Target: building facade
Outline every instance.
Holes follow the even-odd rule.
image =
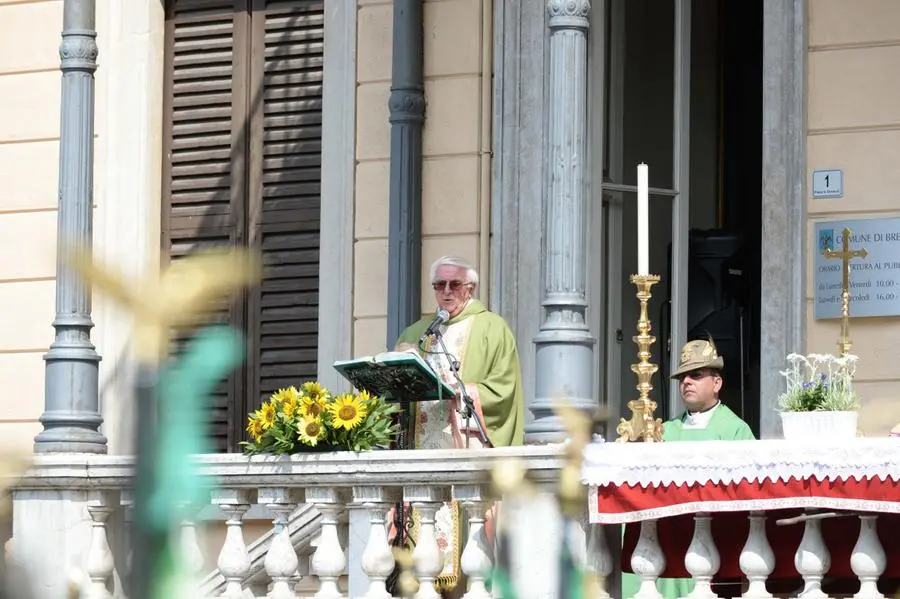
[[[652,303],[657,361],[693,333],[690,300],[691,229],[743,232],[745,294],[743,340],[725,359],[743,358],[740,403],[762,437],[778,435],[776,401],[787,352],[833,352],[840,324],[814,318],[814,231],[817,221],[895,217],[892,158],[900,151],[892,66],[900,57],[900,10],[889,0],[766,0],[752,14],[712,0],[558,2],[485,0],[424,0],[422,15],[425,114],[421,142],[421,309],[430,310],[427,269],[433,259],[450,252],[469,258],[482,274],[481,297],[508,320],[518,339],[528,399],[537,416],[533,439],[552,429],[545,400],[567,392],[586,402],[607,402],[622,415],[635,383],[630,372],[637,301],[626,277],[635,269],[634,170],[639,161],[651,165],[651,270],[663,276]],[[235,449],[246,413],[274,386],[316,376],[332,388],[341,385],[330,365],[336,359],[382,351],[388,346],[391,173],[391,96],[394,7],[392,0],[149,1],[125,4],[98,0],[93,236],[96,253],[131,277],[141,277],[194,248],[224,243],[249,244],[262,250],[268,271],[263,285],[220,314],[248,331],[248,363],[222,389],[213,418],[220,450]],[[4,444],[30,447],[44,409],[44,355],[53,339],[60,118],[59,40],[63,2],[0,2],[0,93],[6,108],[0,115],[0,243],[5,244],[0,299],[4,321],[0,369],[9,396],[0,413]],[[100,355],[100,402],[110,453],[128,453],[134,435],[128,424],[129,317],[101,296],[93,298],[93,340]],[[851,323],[855,352],[860,355],[857,385],[866,405],[890,402],[898,387],[890,348],[900,329],[892,318],[856,318]],[[579,334],[560,354],[579,368],[558,368],[537,350],[561,348],[537,334],[571,305]],[[841,169],[845,183],[842,198],[813,199],[810,187],[813,170]],[[674,388],[655,379],[662,411],[675,409]],[[864,433],[881,434],[897,423],[863,418]]]

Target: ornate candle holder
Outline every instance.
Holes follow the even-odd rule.
[[[648,302],[651,296],[651,287],[660,281],[660,275],[631,275],[630,280],[637,288],[637,297],[640,303],[640,314],[637,326],[638,334],[632,338],[638,347],[639,363],[631,365],[632,371],[637,375],[639,398],[628,402],[628,408],[633,412],[630,420],[622,418],[616,429],[618,435],[617,442],[627,442],[632,441],[657,442],[662,440],[663,427],[662,420],[653,418],[657,403],[649,398],[649,394],[652,389],[651,378],[658,371],[658,366],[650,362],[650,347],[657,339],[650,334],[651,324],[648,314]]]

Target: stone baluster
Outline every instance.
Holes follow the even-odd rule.
[[[661,599],[662,597],[656,586],[656,581],[665,569],[666,559],[658,541],[657,520],[643,520],[641,524],[641,531],[639,539],[631,558],[631,564],[633,571],[641,578],[641,585],[635,599]]]
[[[294,599],[296,595],[293,589],[292,579],[295,575],[299,564],[297,554],[292,544],[287,524],[290,515],[296,507],[298,499],[292,489],[284,488],[266,488],[259,490],[259,503],[265,505],[273,515],[273,536],[264,562],[265,570],[272,582],[272,586],[268,596],[271,599]]]
[[[134,499],[132,490],[122,490],[120,496],[120,504],[123,510],[123,521],[124,527],[122,544],[121,545],[124,549],[124,564],[115,568],[118,572],[120,589],[114,594],[118,597],[127,597],[130,593],[130,586],[133,550],[132,552],[131,532],[133,524],[134,506]]]
[[[352,501],[352,491],[344,489],[343,493],[345,493],[343,501],[344,505],[339,512],[339,516],[337,520],[337,526],[338,540],[340,545],[343,549],[345,557],[345,564],[340,576],[349,576],[349,563],[350,529],[351,525],[350,518],[350,511],[346,508],[346,504]]]
[[[306,501],[314,506],[322,515],[320,536],[318,546],[313,555],[311,563],[313,569],[319,580],[319,589],[315,595],[316,599],[339,599],[343,596],[338,585],[338,580],[345,571],[347,564],[347,558],[339,540],[338,529],[338,517],[345,507],[345,502],[339,489],[330,487],[313,487],[306,490]]]
[[[377,487],[354,487],[353,492],[354,502],[363,506],[368,510],[370,527],[367,542],[362,555],[362,568],[371,583],[363,599],[391,599],[391,595],[386,588],[386,580],[394,570],[395,564],[393,553],[388,541],[385,518],[387,512],[397,499],[393,488]]]
[[[184,504],[179,507],[182,515],[180,522],[180,537],[179,541],[182,557],[184,561],[185,568],[194,583],[198,582],[201,575],[205,563],[203,552],[200,546],[195,519],[197,510],[195,506]]]
[[[805,523],[804,533],[795,555],[794,563],[797,571],[802,577],[804,581],[804,588],[800,595],[805,599],[828,599],[828,595],[821,590],[821,581],[830,568],[831,564],[831,557],[821,534],[821,521],[817,519],[808,519]]]
[[[412,555],[415,565],[415,569],[419,582],[419,589],[415,595],[416,599],[440,599],[440,595],[435,588],[435,582],[443,567],[443,557],[437,542],[435,531],[435,516],[442,503],[447,500],[446,488],[416,485],[404,487],[404,500],[410,503],[414,509],[418,511],[420,524],[419,535]]]
[[[859,516],[860,522],[860,531],[858,539],[851,554],[851,568],[860,580],[860,590],[854,595],[854,599],[884,599],[884,595],[878,590],[877,585],[878,580],[886,568],[886,556],[877,534],[877,514],[862,514]]]
[[[251,566],[250,556],[243,534],[243,517],[255,500],[251,491],[244,489],[215,489],[212,493],[211,503],[219,507],[226,516],[226,536],[216,564],[226,581],[225,588],[221,596],[231,599],[241,599],[243,592],[243,583],[249,574]]]
[[[685,555],[684,562],[687,570],[695,580],[694,589],[687,595],[691,599],[717,599],[718,595],[711,588],[712,578],[719,569],[720,565],[720,556],[711,533],[711,517],[705,513],[697,513],[694,517],[694,531],[692,541]]]
[[[765,512],[750,512],[749,519],[750,523],[748,537],[739,558],[739,564],[748,581],[748,589],[742,594],[743,599],[771,599],[772,595],[766,588],[766,582],[769,575],[774,571],[775,561],[774,554],[767,538]]]
[[[492,503],[486,500],[486,490],[480,485],[461,485],[453,487],[453,495],[464,507],[468,516],[468,537],[460,559],[460,565],[462,570],[468,578],[468,589],[463,599],[491,599],[491,594],[486,590],[485,583],[486,578],[490,573],[492,562],[492,551],[488,544],[484,528],[486,511]]]
[[[597,576],[600,585],[595,599],[610,599],[606,582],[612,572],[614,565],[613,558],[606,539],[605,527],[600,524],[590,524],[588,530],[587,554],[586,565],[587,570]]]
[[[87,505],[87,510],[91,520],[91,536],[86,563],[86,572],[90,580],[90,584],[86,594],[92,599],[107,599],[112,596],[107,585],[114,571],[114,557],[109,542],[107,532],[107,521],[110,515],[115,511],[117,500],[116,493],[109,491],[95,491],[90,494]]]

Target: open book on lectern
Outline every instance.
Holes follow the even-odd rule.
[[[364,390],[392,402],[407,401],[414,402],[453,398],[455,391],[445,383],[419,355],[409,352],[384,352],[373,356],[368,356],[351,360],[338,361],[333,364],[334,368],[358,390]]]

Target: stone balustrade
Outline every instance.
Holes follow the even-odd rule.
[[[459,451],[421,451],[354,453],[324,453],[284,456],[203,455],[196,458],[198,474],[212,483],[208,500],[224,514],[226,531],[214,574],[203,577],[204,556],[198,541],[196,515],[203,506],[181,506],[173,516],[179,524],[183,564],[198,581],[201,596],[247,597],[246,592],[278,599],[298,596],[295,589],[300,577],[314,578],[317,599],[347,597],[348,537],[365,537],[359,564],[367,577],[366,588],[350,595],[378,599],[390,597],[384,583],[396,566],[386,531],[386,514],[400,501],[409,502],[420,514],[418,541],[412,554],[422,599],[438,597],[431,584],[443,568],[435,534],[434,514],[444,501],[457,500],[468,515],[468,530],[460,565],[468,580],[468,599],[489,598],[483,583],[491,567],[492,549],[485,544],[484,515],[490,504],[491,471],[504,460],[516,460],[527,471],[529,479],[551,494],[564,458],[556,446]],[[125,523],[132,518],[133,497],[130,486],[134,463],[130,457],[71,455],[35,456],[33,466],[14,491],[13,554],[16,562],[29,568],[32,579],[42,581],[42,597],[62,597],[72,569],[80,570],[92,597],[126,597],[131,557]],[[265,539],[261,573],[256,567],[243,533],[243,518],[253,506],[263,506],[274,523]],[[302,522],[308,539],[315,528],[315,548],[306,564],[291,528],[298,529],[297,520]],[[365,530],[347,533],[347,511],[356,508],[366,512]]]
[[[806,509],[802,515],[778,519],[774,512],[749,511],[749,532],[745,538],[734,538],[733,542],[740,546],[738,565],[743,577],[741,599],[771,599],[773,595],[766,585],[776,566],[776,556],[767,533],[767,520],[774,520],[777,524],[802,526],[803,535],[793,551],[793,565],[800,582],[790,595],[811,599],[828,599],[829,595],[823,591],[823,583],[831,572],[833,547],[829,550],[822,533],[822,520],[833,518],[851,518],[859,521],[859,529],[856,538],[837,534],[845,554],[849,548],[849,566],[857,580],[857,585],[843,583],[844,587],[854,586],[852,594],[855,599],[884,599],[884,594],[878,590],[878,583],[887,566],[887,557],[877,530],[878,513],[824,512]],[[712,582],[722,566],[721,556],[711,531],[712,513],[695,513],[692,539],[683,557],[684,566],[696,583],[690,599],[719,599]],[[657,529],[659,520],[649,519],[640,522],[640,536],[629,563],[641,580],[640,599],[662,599],[656,581],[665,570],[668,559],[661,545]]]
[[[307,593],[321,599],[344,598],[389,599],[385,581],[396,566],[387,535],[385,515],[401,500],[412,504],[420,514],[418,543],[413,554],[415,572],[421,583],[417,599],[438,598],[431,584],[442,568],[434,529],[434,514],[444,500],[458,500],[468,515],[468,531],[460,566],[468,577],[466,599],[488,599],[484,581],[492,565],[493,549],[485,543],[484,516],[490,497],[490,473],[504,460],[517,460],[537,487],[547,492],[535,516],[512,515],[518,558],[526,563],[517,570],[521,599],[554,597],[559,534],[543,517],[555,518],[552,493],[564,458],[559,446],[530,446],[489,450],[309,454],[298,456],[203,455],[196,458],[199,474],[211,483],[208,506],[181,506],[172,516],[180,523],[182,560],[198,584],[197,596],[294,598]],[[41,598],[63,599],[71,571],[77,568],[91,597],[128,597],[130,554],[127,533],[134,499],[130,489],[134,461],[129,457],[76,455],[35,455],[33,466],[14,491],[13,560],[27,566]],[[724,563],[710,532],[710,514],[695,514],[693,536],[685,556],[664,555],[657,533],[658,520],[644,520],[630,566],[643,579],[643,597],[657,597],[655,579],[664,571],[666,560],[681,559],[697,582],[693,597],[709,599],[719,596],[710,582]],[[744,587],[731,595],[755,599],[771,597],[765,583],[773,567],[772,548],[766,535],[766,512],[756,511],[749,514],[749,535],[732,540],[743,549],[722,554],[738,556]],[[581,523],[576,559],[607,581],[601,597],[619,597],[620,526]],[[885,570],[886,556],[876,530],[877,515],[862,513],[858,537],[839,541],[853,546],[850,564],[860,583],[857,599],[882,599],[876,584]],[[816,519],[806,520],[800,546],[792,547],[804,597],[823,597],[820,587],[830,568],[830,555]],[[213,573],[203,569],[213,556],[205,556],[198,540],[198,513],[215,508],[224,515],[225,533]],[[270,532],[249,544],[244,537],[244,519],[253,510],[263,510],[273,523]],[[364,576],[353,583],[352,570],[360,571]]]

